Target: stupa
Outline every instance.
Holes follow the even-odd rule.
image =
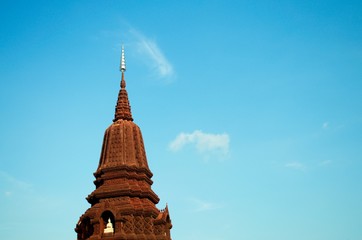
[[[99,164],[95,174],[94,172],[95,179],[94,183],[96,188],[86,199],[92,206],[80,217],[75,229],[78,240],[98,240],[102,239],[117,240],[171,240],[170,231],[172,225],[167,204],[165,209],[160,210],[155,206],[159,202],[159,198],[150,187],[154,183],[151,179],[153,175],[149,168],[145,151],[144,144],[140,128],[133,121],[128,96],[126,89],[125,74],[126,69],[124,49],[122,45],[121,64],[120,68],[121,74],[121,85],[115,110],[115,116],[113,122],[105,131]]]

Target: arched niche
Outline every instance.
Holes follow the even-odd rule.
[[[108,210],[107,210],[103,212],[100,219],[100,228],[102,235],[107,227],[108,222],[109,224],[109,220],[112,225],[113,229],[113,233],[117,231],[116,230],[115,218],[112,212]]]

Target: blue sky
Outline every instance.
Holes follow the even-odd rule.
[[[159,209],[168,204],[173,224],[172,238],[188,240],[222,240],[237,239],[260,240],[362,240],[362,97],[362,3],[357,1],[103,1],[1,1],[0,76],[0,207],[0,239],[76,239],[74,228],[80,216],[89,206],[84,198],[94,190],[93,175],[98,163],[104,131],[112,122],[120,80],[119,63],[122,42],[125,47],[127,64],[126,81],[134,119],[141,128],[154,183],[153,188],[161,199]]]

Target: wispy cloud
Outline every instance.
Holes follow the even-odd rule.
[[[6,197],[10,197],[12,194],[12,192],[10,191],[5,191],[4,194]]]
[[[198,212],[209,211],[217,209],[222,208],[222,205],[206,201],[196,198],[189,198],[188,201],[192,204],[194,209],[193,211]]]
[[[146,65],[151,73],[153,79],[158,78],[156,79],[164,83],[169,83],[173,82],[176,78],[176,74],[173,66],[160,46],[155,39],[146,35],[137,29],[127,22],[123,22],[122,25],[123,25],[122,29],[112,30],[105,29],[99,32],[91,38],[97,41],[101,39],[107,39],[112,38],[116,43],[113,49],[119,53],[122,45],[122,42],[126,45],[126,61],[129,57],[134,56],[137,58],[137,62],[140,62]]]
[[[44,193],[37,192],[35,187],[31,184],[15,177],[11,175],[6,172],[0,170],[0,188],[1,194],[14,203],[19,201],[22,202],[26,202],[32,206],[31,212],[35,209],[50,209],[53,211],[59,208],[63,203],[63,199],[60,197],[55,197],[47,195],[44,195]]]
[[[132,28],[129,31],[134,38],[135,38],[137,50],[141,56],[146,62],[149,67],[156,73],[157,73],[158,77],[170,80],[174,77],[175,73],[172,65],[169,60],[168,60],[155,40],[148,38],[138,31]]]
[[[221,134],[217,134],[205,133],[200,130],[196,130],[191,133],[187,133],[181,132],[169,145],[169,149],[173,151],[178,151],[182,149],[185,145],[190,144],[194,145],[199,153],[203,154],[206,153],[218,153],[223,155],[227,155],[229,151],[229,144],[230,140],[229,135],[225,133]]]
[[[302,170],[303,172],[306,168],[307,167],[303,164],[299,162],[295,161],[291,162],[289,162],[285,164],[285,167],[297,170]]]
[[[0,177],[1,181],[5,184],[6,190],[5,189],[3,193],[6,197],[10,197],[13,195],[14,191],[32,191],[32,185],[24,181],[17,179],[9,174],[3,171],[0,171]]]
[[[332,161],[330,160],[323,160],[325,161],[321,161],[319,165],[321,166],[325,166],[330,165]]]
[[[334,132],[342,130],[346,127],[345,126],[344,124],[334,124],[330,122],[327,121],[322,124],[322,129],[325,130],[331,131]]]

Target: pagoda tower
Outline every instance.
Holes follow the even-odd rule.
[[[142,135],[140,129],[133,121],[131,110],[126,89],[125,74],[126,69],[124,51],[124,47],[122,46],[121,64],[120,69],[122,73],[121,82],[121,87],[118,96],[118,100],[115,109],[115,116],[113,122],[105,131],[99,164],[94,176],[96,178],[94,182],[96,188],[86,199],[92,205],[80,218],[75,228],[78,240],[98,240],[102,239],[117,240],[171,240],[170,231],[172,227],[167,205],[165,209],[160,210],[155,206],[159,201],[159,197],[152,191],[151,186],[153,182],[151,179],[153,175],[149,168],[146,156]]]

